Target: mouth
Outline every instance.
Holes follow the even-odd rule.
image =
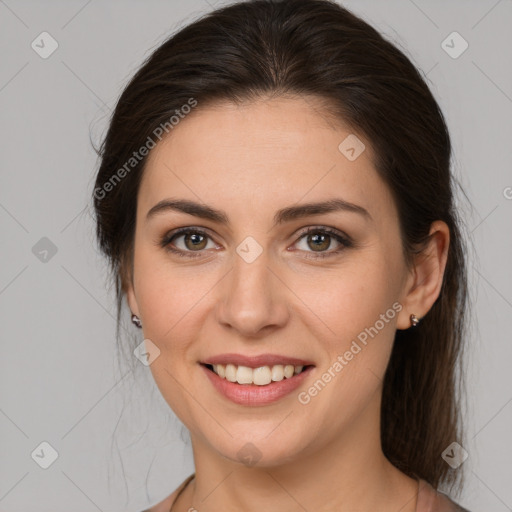
[[[286,364],[266,365],[255,368],[230,363],[226,364],[211,364],[201,363],[201,365],[222,379],[240,385],[246,385],[267,386],[274,382],[278,382],[291,378],[304,372],[313,367],[313,365],[298,365]]]
[[[314,373],[315,365],[311,364],[300,365],[284,364],[262,365],[255,367],[236,365],[232,363],[200,363],[199,365],[213,388],[222,397],[237,405],[248,406],[266,406],[278,401],[290,395]]]

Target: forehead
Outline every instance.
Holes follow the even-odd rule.
[[[139,209],[144,214],[157,202],[169,196],[186,198],[217,206],[225,211],[232,207],[247,212],[248,217],[261,210],[276,210],[293,203],[323,200],[336,196],[360,205],[371,212],[375,219],[389,211],[391,198],[389,190],[374,169],[372,148],[369,141],[357,136],[365,145],[364,151],[354,160],[350,161],[338,147],[343,141],[356,135],[340,122],[336,124],[323,114],[322,105],[313,99],[306,100],[300,97],[256,101],[239,105],[226,102],[196,107],[195,111],[180,121],[164,139],[150,152],[139,192]]]

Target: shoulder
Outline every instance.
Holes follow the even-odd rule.
[[[453,501],[445,494],[433,488],[429,483],[424,480],[420,480],[419,491],[418,495],[416,512],[469,512],[468,510],[462,507]]]
[[[194,478],[195,474],[193,474],[188,477],[182,483],[173,493],[168,496],[163,500],[149,508],[141,512],[168,512],[179,494],[180,494],[190,481]]]

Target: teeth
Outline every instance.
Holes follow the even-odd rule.
[[[269,384],[272,380],[272,376],[271,369],[267,366],[263,366],[265,367],[260,367],[255,369],[250,372],[251,373],[252,381],[257,385],[265,385]]]
[[[271,374],[271,380],[274,381],[279,381],[283,380],[284,376],[284,367],[281,365],[276,365],[272,367]]]
[[[237,370],[236,366],[232,364],[228,364],[225,368],[225,377],[228,381],[232,382],[236,382]],[[222,365],[217,365],[220,366]]]
[[[294,366],[290,365],[286,365],[284,368],[284,377],[289,378],[293,376],[294,372]]]
[[[220,377],[225,378],[225,367],[222,365],[214,365],[214,370]]]
[[[213,366],[214,372],[221,377],[231,382],[236,382],[239,384],[253,384],[262,386],[269,384],[273,381],[275,382],[283,380],[285,378],[290,378],[295,374],[301,373],[304,367],[300,365],[296,366],[292,365],[284,365],[264,366],[253,369],[249,367],[241,366],[237,366],[233,364],[221,365],[223,364],[217,364]]]
[[[236,381],[240,384],[251,384],[253,380],[253,371],[250,367],[239,366],[236,372]]]

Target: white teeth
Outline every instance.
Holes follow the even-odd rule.
[[[284,375],[286,378],[290,378],[293,376],[294,372],[294,366],[290,365],[286,365],[285,367],[284,365]]]
[[[238,366],[238,368],[236,372],[236,381],[240,384],[248,384],[252,383],[253,377],[253,372],[251,368],[243,366]]]
[[[265,385],[269,384],[272,380],[272,376],[271,369],[267,366],[263,366],[265,367],[261,367],[254,369],[251,373],[254,375],[252,376],[254,384],[259,385]]]
[[[225,367],[222,365],[214,365],[214,370],[220,377],[224,378],[225,376]]]
[[[272,381],[277,382],[286,378],[290,378],[295,374],[301,373],[304,367],[300,365],[282,365],[264,366],[253,369],[245,366],[237,366],[231,363],[226,365],[219,364],[213,365],[214,372],[221,377],[231,382],[236,382],[239,384],[245,384],[266,385],[271,383]]]
[[[283,365],[273,365],[271,373],[271,377],[272,381],[279,381],[283,380],[284,376],[284,369]]]
[[[225,368],[225,377],[228,381],[232,382],[236,382],[236,376],[237,370],[236,366],[232,364],[228,364]],[[221,366],[223,365],[219,365],[217,366]]]

